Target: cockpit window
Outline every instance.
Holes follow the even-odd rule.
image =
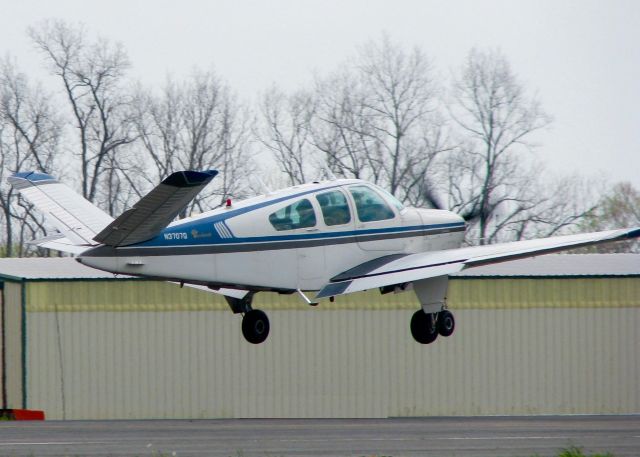
[[[345,195],[339,191],[331,191],[316,195],[316,199],[320,205],[325,224],[328,226],[340,225],[348,223],[351,219],[349,207]]]
[[[380,187],[376,186],[376,190],[380,191],[382,193],[387,197],[387,201],[389,201],[399,212],[403,210],[405,208],[403,204],[394,196],[391,193]]]
[[[316,218],[314,210],[311,203],[308,199],[303,199],[285,207],[273,213],[269,216],[269,220],[275,229],[279,231],[313,227],[316,225]]]
[[[382,197],[372,189],[366,186],[352,186],[349,189],[355,201],[358,217],[361,222],[367,222],[390,219],[396,217],[393,211]]]

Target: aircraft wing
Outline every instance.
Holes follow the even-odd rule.
[[[201,171],[181,171],[173,173],[165,179],[131,208],[126,211],[94,237],[95,241],[111,246],[125,246],[149,240],[160,233],[201,190],[219,173],[215,170]]]
[[[467,268],[555,252],[595,244],[618,241],[640,237],[640,226],[635,228],[562,236],[531,240],[445,250],[403,255],[392,255],[376,259],[359,265],[336,276],[317,293],[316,299],[355,292],[373,288],[403,284],[433,277],[452,274]]]

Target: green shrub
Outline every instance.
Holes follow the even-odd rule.
[[[573,446],[562,450],[558,455],[558,457],[615,457],[610,453],[600,454],[602,453],[592,454],[587,455],[581,450],[583,449]]]

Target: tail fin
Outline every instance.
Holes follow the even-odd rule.
[[[92,239],[114,219],[87,200],[80,196],[67,186],[57,181],[54,177],[47,174],[32,172],[16,173],[8,179],[12,186],[18,190],[24,198],[30,202],[45,215],[46,220],[50,223],[70,242],[76,246],[89,246],[97,244]]]

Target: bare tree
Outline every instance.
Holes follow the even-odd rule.
[[[527,157],[522,154],[533,146],[530,140],[533,133],[545,127],[550,123],[550,119],[541,108],[538,99],[527,97],[522,86],[517,80],[504,56],[498,51],[482,52],[474,49],[470,53],[458,79],[454,81],[454,94],[455,103],[450,112],[455,124],[459,127],[461,139],[453,161],[452,175],[449,180],[449,194],[452,201],[451,206],[470,216],[476,227],[480,245],[500,240],[514,224],[522,224],[522,218],[539,204],[532,189],[536,178],[536,169],[527,163]]]
[[[42,216],[35,212],[32,206],[20,198],[18,193],[5,181],[8,175],[21,171],[37,171],[49,173],[54,171],[55,160],[59,158],[58,152],[61,129],[60,119],[56,116],[49,96],[39,87],[34,87],[29,84],[25,75],[17,70],[15,64],[7,58],[0,62],[0,206],[2,217],[0,221],[3,226],[4,255],[9,256],[17,255],[21,256],[27,253],[25,241],[45,233]]]
[[[348,68],[335,75],[317,81],[315,93],[317,112],[312,121],[310,128],[314,146],[324,153],[327,164],[337,176],[367,180],[377,183],[381,181],[383,176],[381,149],[376,142],[370,123],[367,118],[367,109],[364,99],[364,92],[357,74],[353,68]]]
[[[348,65],[334,76],[319,81],[316,87],[318,111],[313,127],[314,144],[326,154],[329,163],[338,175],[368,179],[385,187],[400,199],[415,204],[423,203],[422,190],[430,179],[435,158],[449,148],[443,120],[439,113],[438,89],[434,80],[431,62],[419,48],[407,51],[384,36],[381,40],[369,42],[359,50],[353,65]]]
[[[117,150],[135,140],[127,122],[128,110],[128,99],[121,87],[125,73],[129,66],[129,61],[126,53],[122,46],[101,38],[92,41],[82,27],[74,27],[62,21],[46,21],[29,29],[30,37],[44,55],[52,72],[61,82],[77,132],[77,143],[73,150],[74,154],[80,157],[80,168],[82,195],[90,201],[95,201],[104,174]]]
[[[204,193],[198,196],[180,217],[184,217],[196,207],[201,211],[220,205],[230,196],[242,196],[246,190],[246,174],[250,173],[253,165],[249,159],[248,113],[237,99],[213,72],[196,72],[186,81],[168,80],[161,95],[155,95],[150,91],[139,86],[135,99],[133,122],[145,155],[153,162],[154,172],[144,174],[148,186],[154,185],[173,171],[217,169],[221,174]],[[131,183],[139,190],[143,185]]]
[[[416,48],[408,52],[385,36],[381,40],[369,42],[359,50],[353,59],[332,75],[317,78],[313,91],[300,91],[288,95],[274,88],[263,97],[260,107],[260,127],[256,133],[260,143],[270,150],[292,185],[307,181],[311,172],[324,161],[337,176],[365,179],[385,187],[402,200],[414,204],[421,204],[424,200],[422,190],[430,179],[435,158],[449,149],[447,136],[444,132],[445,123],[439,113],[438,89],[432,77],[433,71],[430,61],[420,49]]]
[[[426,55],[418,47],[407,53],[385,35],[380,42],[370,42],[361,49],[358,69],[362,76],[364,91],[364,105],[368,111],[366,118],[369,122],[372,134],[382,152],[380,166],[384,169],[386,185],[392,194],[406,200],[408,184],[414,180],[414,176],[422,176],[440,150],[440,145],[433,149],[434,143],[426,140],[432,132],[427,128],[436,126],[432,116],[436,110],[437,98],[432,66]]]
[[[312,95],[304,91],[299,91],[288,96],[274,86],[262,98],[260,106],[261,128],[254,129],[254,134],[260,143],[270,151],[288,180],[290,185],[295,185],[307,182],[310,177],[317,154],[312,142],[310,128],[312,119],[315,114],[315,101]]]
[[[640,226],[640,192],[630,182],[621,182],[616,184],[602,197],[597,206],[581,223],[581,229],[590,231],[605,230]],[[603,253],[626,252],[640,253],[640,242],[636,240],[632,242],[616,243],[609,245],[596,246],[583,249],[582,252],[596,252]]]
[[[532,184],[530,200],[530,208],[518,218],[511,221],[509,229],[511,233],[510,239],[518,240],[531,238],[546,237],[570,233],[579,230],[584,219],[590,217],[597,207],[602,184],[594,179],[587,179],[578,175],[558,176],[551,176],[542,169],[535,176],[537,177]]]

